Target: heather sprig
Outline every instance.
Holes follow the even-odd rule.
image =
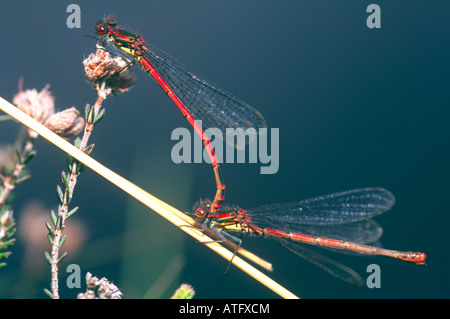
[[[91,106],[87,105],[84,111],[84,133],[82,138],[77,138],[74,143],[77,148],[89,155],[94,150],[94,144],[89,144],[89,139],[94,129],[94,126],[98,124],[105,114],[105,110],[102,106],[102,104],[109,94],[116,94],[127,91],[129,86],[134,82],[134,77],[130,71],[122,71],[126,65],[126,61],[119,57],[112,58],[107,51],[98,48],[96,52],[91,54],[83,63],[88,81],[93,85],[97,93],[97,98],[95,104]],[[72,199],[75,187],[77,183],[78,177],[83,171],[85,167],[82,163],[72,157],[68,157],[66,161],[68,172],[61,172],[62,187],[57,185],[57,194],[59,202],[57,212],[51,212],[51,224],[47,222],[48,238],[52,248],[51,253],[45,251],[45,256],[47,261],[51,267],[52,278],[51,279],[51,292],[45,288],[45,293],[54,299],[59,299],[58,268],[63,259],[67,256],[66,252],[60,255],[60,249],[64,244],[66,237],[63,233],[66,220],[78,211],[78,207],[69,210],[69,206]]]

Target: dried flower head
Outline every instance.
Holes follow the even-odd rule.
[[[78,294],[77,299],[122,299],[122,294],[118,287],[111,283],[104,277],[99,279],[88,272],[86,276],[86,281],[87,289],[86,293],[82,293]]]
[[[39,92],[35,89],[27,90],[20,90],[13,98],[13,103],[21,110],[51,130],[63,137],[67,137],[79,134],[84,126],[84,119],[79,116],[79,112],[73,107],[60,112],[55,113],[54,98],[48,89],[50,85],[47,85],[44,89]],[[30,137],[36,138],[37,134],[31,130],[27,130]]]
[[[136,78],[133,71],[129,67],[130,62],[121,56],[111,57],[110,53],[101,46],[97,44],[97,49],[95,53],[91,53],[83,62],[85,69],[86,76],[89,82],[95,87],[98,92],[102,91],[104,95],[111,93],[116,95],[120,93],[128,91],[131,85],[135,82]]]
[[[71,136],[79,134],[82,130],[84,128],[85,122],[83,118],[79,116],[80,114],[78,110],[74,107],[65,110],[51,115],[45,122],[44,125],[51,130],[58,134],[62,136]]]
[[[54,113],[54,98],[48,89],[50,85],[46,85],[44,89],[39,92],[35,89],[27,90],[24,91],[20,90],[13,98],[13,104],[17,106],[20,110],[27,114],[42,124],[48,119],[48,117]]]

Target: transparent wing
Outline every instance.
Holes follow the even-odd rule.
[[[340,240],[353,242],[363,244],[373,243],[381,238],[383,231],[381,226],[373,220],[369,219],[368,220],[358,221],[345,224],[323,225],[300,225],[295,230],[296,233],[319,237],[325,237]],[[288,231],[293,232],[290,228]]]
[[[194,74],[174,58],[160,49],[147,45],[147,50],[146,55],[161,76],[171,88],[180,100],[188,109],[197,120],[201,120],[204,127],[216,128],[220,129],[224,135],[228,127],[234,129],[241,128],[244,130],[251,128],[255,130],[248,130],[250,140],[253,135],[258,133],[260,128],[267,128],[266,121],[260,113],[249,105],[239,99],[211,82]],[[236,144],[236,142],[226,140],[232,144]]]
[[[363,188],[336,193],[317,197],[297,202],[273,204],[262,206],[252,209],[247,210],[248,215],[252,218],[252,223],[263,228],[267,227],[295,232],[301,232],[303,225],[321,225],[344,224],[367,219],[384,212],[390,209],[395,204],[395,198],[388,190],[381,188]]]
[[[306,248],[302,245],[298,243],[283,240],[279,239],[274,239],[285,248],[313,265],[318,267],[326,272],[331,275],[344,281],[358,286],[364,286],[364,281],[359,274],[352,269],[317,252],[310,249]]]

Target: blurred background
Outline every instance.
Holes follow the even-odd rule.
[[[210,80],[259,110],[272,128],[280,128],[280,165],[277,174],[260,175],[261,164],[222,164],[221,169],[226,187],[226,203],[248,208],[270,203],[294,201],[350,189],[370,186],[387,188],[397,197],[394,209],[374,219],[385,228],[381,242],[385,248],[426,252],[428,258],[426,267],[381,257],[361,257],[328,253],[336,260],[352,268],[365,278],[367,265],[375,263],[381,267],[381,288],[354,287],[338,280],[287,251],[271,239],[244,238],[243,247],[273,263],[274,271],[269,276],[302,298],[449,298],[449,177],[450,23],[448,17],[450,6],[447,1],[434,1],[431,7],[427,1],[376,1],[381,9],[381,29],[368,29],[366,7],[374,1],[243,1],[171,0],[164,1],[76,1],[81,8],[81,29],[69,29],[66,25],[68,1],[4,1],[0,3],[2,39],[0,46],[0,95],[10,101],[17,91],[19,78],[24,77],[24,89],[40,89],[50,83],[58,111],[75,105],[81,112],[85,105],[95,103],[96,94],[85,78],[82,62],[95,48],[95,40],[84,35],[95,33],[95,22],[106,15],[115,15],[119,22],[142,35],[146,42],[171,54],[197,74]],[[199,298],[279,298],[275,294],[233,266],[224,274],[227,262],[88,169],[79,177],[71,207],[80,206],[79,212],[67,222],[67,241],[62,249],[71,251],[60,269],[61,298],[72,298],[85,289],[84,276],[86,272],[112,280],[122,291],[125,298],[168,298],[181,282],[193,284]],[[196,200],[215,195],[214,176],[210,164],[174,164],[171,159],[171,132],[178,127],[188,127],[187,123],[154,80],[136,67],[137,81],[131,91],[105,100],[106,114],[89,141],[97,146],[91,155],[109,168],[182,211],[190,211]],[[45,221],[49,221],[49,210],[57,207],[56,188],[65,165],[65,154],[41,137],[36,144],[38,154],[27,166],[33,178],[15,190],[14,212],[17,219],[17,240],[5,268],[0,269],[0,298],[46,298],[42,290],[50,287],[50,270],[44,259],[44,250],[50,250],[46,237]],[[0,122],[0,145],[13,144],[21,128],[16,122]],[[67,266],[72,263],[80,265],[83,280],[81,290],[65,288]]]

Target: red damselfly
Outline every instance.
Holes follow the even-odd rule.
[[[395,201],[394,196],[388,191],[382,188],[365,188],[346,191],[317,197],[297,202],[272,204],[259,207],[254,209],[244,210],[238,207],[224,207],[217,213],[208,213],[210,201],[204,201],[197,204],[194,208],[193,216],[199,221],[203,223],[203,228],[208,227],[215,232],[222,242],[227,238],[240,246],[241,239],[229,234],[228,232],[272,238],[287,249],[329,273],[348,282],[360,285],[364,282],[357,273],[348,267],[312,250],[306,248],[304,244],[314,245],[319,247],[367,255],[379,255],[403,260],[421,265],[425,264],[426,257],[425,253],[399,251],[368,245],[378,240],[382,234],[382,228],[371,218],[388,210],[392,207]]]
[[[210,158],[214,171],[217,190],[213,201],[210,207],[210,212],[217,212],[220,208],[224,199],[225,187],[219,169],[219,164],[209,139],[197,121],[201,120],[203,126],[217,128],[224,132],[226,128],[241,128],[245,130],[251,127],[257,132],[262,128],[266,127],[266,122],[259,112],[244,102],[209,81],[194,74],[179,62],[168,54],[156,48],[145,43],[142,37],[138,35],[118,27],[115,18],[105,18],[96,23],[96,31],[100,44],[108,50],[121,55],[129,62],[129,67],[138,62],[143,70],[151,75],[175,104],[201,138]]]

